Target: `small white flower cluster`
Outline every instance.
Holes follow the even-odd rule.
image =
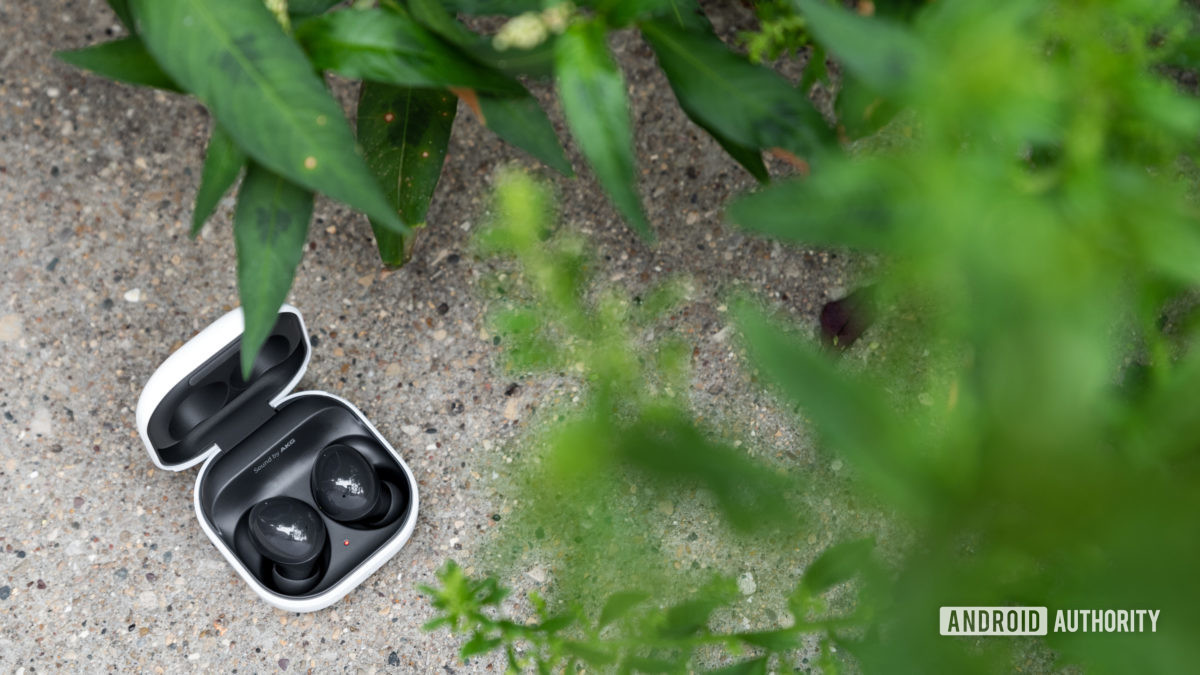
[[[502,51],[512,48],[528,50],[544,42],[552,34],[561,34],[566,28],[575,8],[571,2],[563,2],[539,12],[527,12],[509,20],[493,38],[493,46],[498,50]]]
[[[285,32],[290,32],[291,28],[288,12],[288,5],[287,0],[264,0],[264,3],[268,10],[272,13],[283,28]]]

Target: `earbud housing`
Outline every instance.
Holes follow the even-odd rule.
[[[415,526],[419,500],[415,478],[401,456],[355,406],[340,397],[321,391],[293,392],[311,358],[311,346],[302,317],[296,309],[285,305],[248,378],[241,377],[240,350],[243,320],[240,308],[224,315],[174,352],[150,377],[139,399],[136,415],[138,432],[153,463],[164,470],[179,471],[200,464],[194,492],[194,507],[201,528],[251,590],[270,605],[289,611],[315,611],[331,605],[357,586],[404,547]],[[364,519],[347,525],[322,512],[314,492],[312,469],[323,449],[335,446],[349,448],[360,459],[355,470],[376,475],[379,489]],[[253,507],[268,500],[294,500],[307,506],[320,520],[320,527],[308,522],[311,531],[323,530],[325,541],[313,559],[279,564],[262,553],[262,532],[253,533]]]

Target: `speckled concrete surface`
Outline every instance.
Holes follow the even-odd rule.
[[[301,388],[326,389],[356,402],[408,460],[421,486],[423,507],[412,542],[368,581],[331,609],[305,616],[274,611],[252,595],[201,532],[191,508],[194,469],[177,474],[153,469],[137,438],[133,411],[141,385],[172,349],[237,302],[228,201],[199,242],[185,236],[209,122],[201,106],[186,99],[114,84],[52,60],[52,50],[87,45],[121,32],[102,0],[24,2],[0,1],[0,660],[2,671],[185,670],[261,671],[350,669],[431,672],[490,670],[488,661],[460,664],[448,635],[420,631],[431,610],[416,590],[449,555],[468,562],[506,504],[480,472],[516,435],[551,384],[529,379],[509,398],[481,317],[485,307],[474,285],[489,263],[472,258],[467,242],[483,215],[493,170],[523,156],[498,142],[464,112],[456,128],[447,167],[412,264],[394,273],[380,269],[366,221],[335,204],[320,200],[308,250],[289,300],[304,312],[317,349]],[[614,43],[632,85],[644,194],[661,242],[648,249],[621,223],[589,177],[557,181],[566,220],[592,236],[608,277],[635,288],[681,271],[696,278],[698,294],[678,317],[678,328],[697,345],[695,398],[701,407],[740,411],[748,428],[770,438],[780,423],[743,381],[719,305],[731,282],[740,281],[805,321],[844,286],[841,261],[744,237],[721,223],[721,204],[752,181],[681,115],[646,46],[627,34]],[[528,575],[515,574],[518,586],[538,583]]]

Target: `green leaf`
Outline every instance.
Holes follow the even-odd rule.
[[[179,91],[179,87],[159,66],[138,37],[128,37],[80,49],[54,52],[55,57],[67,63],[117,81],[172,91]]]
[[[503,95],[479,92],[477,98],[483,124],[507,142],[521,148],[537,159],[570,178],[574,173],[552,124],[534,97],[523,87],[520,95]],[[407,6],[413,17],[438,35],[463,49],[476,60],[508,73],[516,72],[538,76],[553,74],[553,47],[550,40],[533,50],[495,50],[488,39],[470,31],[441,5],[438,0],[409,0]]]
[[[522,13],[541,11],[543,4],[543,0],[440,0],[442,5],[453,12],[461,12],[471,15],[501,15],[514,16]]]
[[[575,175],[551,122],[534,97],[527,92],[522,96],[479,95],[479,102],[485,126],[505,141],[522,149],[551,168],[568,177]]]
[[[871,251],[887,249],[891,243],[892,224],[899,216],[904,204],[890,196],[884,174],[876,172],[877,164],[863,158],[853,163],[835,163],[805,179],[796,179],[778,183],[753,194],[736,199],[727,208],[726,217],[733,223],[777,239],[809,245],[842,246]]]
[[[768,656],[762,656],[757,658],[753,659],[715,670],[709,671],[710,675],[766,675],[767,671],[768,660]]]
[[[452,626],[452,619],[447,616],[443,616],[430,620],[422,625],[422,631],[431,632],[445,626]],[[422,587],[421,591],[431,592],[434,590],[427,587]]]
[[[696,0],[668,0],[669,7],[661,13],[661,17],[673,23],[677,27],[690,30],[708,33],[712,33],[712,25],[704,11]]]
[[[667,20],[653,20],[641,24],[643,34],[655,52],[683,110],[705,128],[713,130],[728,142],[749,149],[780,148],[801,156],[812,156],[833,143],[833,136],[828,125],[802,92],[792,87],[788,81],[770,69],[756,65],[733,53],[714,34],[685,30]]]
[[[515,95],[519,95],[524,91],[518,82],[506,75],[476,62],[439,38],[407,15],[388,10],[373,9],[334,12],[305,21],[296,27],[295,36],[310,56],[314,66],[321,70],[333,70],[344,76],[409,87],[455,87]]]
[[[658,631],[662,637],[675,639],[689,637],[705,628],[712,612],[717,608],[731,601],[736,596],[736,588],[731,581],[718,579],[701,589],[690,599],[670,607],[666,613],[665,621]]]
[[[536,629],[548,634],[554,634],[566,628],[574,623],[576,618],[573,614],[561,614],[549,618],[539,624]]]
[[[842,78],[835,102],[835,113],[839,124],[848,139],[855,140],[872,135],[893,119],[900,109],[900,105],[878,93],[852,74],[846,73]]]
[[[620,71],[608,52],[603,24],[596,21],[574,23],[560,38],[557,47],[557,68],[558,88],[566,119],[575,139],[599,180],[617,207],[633,227],[648,240],[653,240],[653,234],[636,190],[636,169],[633,151],[633,134],[624,80]]]
[[[807,93],[816,82],[828,79],[827,53],[824,47],[818,43],[812,43],[812,50],[808,61],[805,66],[801,80],[797,88],[802,92]]]
[[[244,152],[256,162],[303,187],[326,194],[369,215],[394,231],[407,232],[407,227],[394,211],[360,155],[355,150],[354,139],[341,109],[294,41],[285,35],[273,15],[259,2],[236,0],[133,0],[134,13],[144,34],[147,49],[174,80],[208,106],[218,122]]]
[[[770,181],[770,175],[762,156],[762,151],[758,149],[741,145],[731,140],[720,132],[703,121],[693,117],[693,121],[704,130],[736,161],[759,182],[764,184]]]
[[[761,183],[766,183],[771,179],[763,159],[761,149],[744,146],[734,141],[706,122],[700,116],[692,114],[688,109],[684,108],[690,119],[704,130],[736,161]],[[708,34],[712,34],[712,27],[703,11],[694,0],[669,0],[670,10],[663,13],[662,21],[668,24],[684,30]]]
[[[242,374],[248,378],[257,352],[275,325],[279,308],[284,302],[302,256],[313,207],[313,193],[258,164],[250,163],[240,189],[234,219],[238,284],[245,321],[241,350]]]
[[[245,156],[232,140],[218,124],[214,123],[210,136],[200,182],[195,201],[191,237],[197,236],[223,196],[235,182],[246,162]]]
[[[306,17],[318,15],[324,13],[336,5],[340,4],[341,0],[288,0],[287,7],[288,13],[295,17]]]
[[[491,38],[471,31],[437,0],[409,0],[405,5],[413,18],[445,40],[460,47],[476,61],[512,75],[525,75],[541,78],[547,78],[553,75],[555,35],[531,49],[512,49],[498,50],[493,47]]]
[[[777,652],[784,652],[799,648],[804,644],[800,634],[786,630],[767,631],[750,633],[744,633],[737,635],[740,639],[748,644]]]
[[[393,208],[414,228],[423,226],[429,204],[441,175],[458,102],[456,97],[444,90],[416,89],[364,81],[358,107],[358,138],[369,166],[381,183]],[[393,232],[371,220],[381,258],[388,266],[400,266],[408,259],[410,236]]]
[[[636,672],[648,674],[657,674],[677,672],[681,672],[681,668],[682,664],[678,662],[655,658],[638,656],[631,656],[627,658],[625,663]]]
[[[597,628],[603,628],[624,616],[637,605],[649,598],[649,594],[639,591],[624,591],[615,593],[609,596],[602,610],[598,621]]]
[[[561,643],[562,648],[567,654],[584,661],[591,665],[599,667],[611,664],[616,660],[616,655],[590,644],[569,641]]]
[[[827,549],[805,570],[801,583],[811,594],[818,594],[852,578],[869,565],[875,546],[874,540],[868,538],[839,543]]]
[[[621,457],[631,465],[665,480],[684,478],[699,485],[712,494],[723,517],[737,530],[794,525],[798,514],[789,505],[784,496],[796,486],[775,471],[750,457],[743,451],[715,441],[687,415],[670,406],[645,406],[633,423],[624,425],[615,436],[613,445]]]
[[[461,658],[466,659],[481,654],[489,652],[497,647],[502,643],[502,639],[498,637],[494,638],[489,638],[483,633],[477,632],[473,634],[472,638],[463,645],[460,651]]]
[[[128,0],[106,0],[109,6],[116,15],[121,23],[132,33],[136,32],[132,13],[131,13]]]
[[[897,93],[911,84],[911,79],[926,67],[927,59],[924,47],[917,38],[901,26],[880,18],[866,18],[823,0],[791,0],[795,7],[803,12],[808,29],[822,45],[835,55],[844,67],[878,92]]]
[[[622,27],[636,20],[662,15],[671,15],[676,9],[677,0],[589,0],[581,4],[589,6],[605,18],[606,24],[612,27]]]

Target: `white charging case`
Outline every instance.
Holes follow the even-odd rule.
[[[402,548],[414,530],[419,501],[416,480],[401,456],[353,404],[323,391],[292,392],[307,368],[312,348],[300,311],[285,304],[270,336],[265,342],[249,379],[241,378],[240,345],[245,320],[240,308],[226,313],[169,356],[148,381],[137,403],[136,420],[139,434],[153,463],[164,470],[181,471],[201,463],[194,491],[194,509],[203,531],[259,598],[285,611],[310,612],[330,606],[360,584]],[[317,583],[301,594],[288,593],[275,589],[268,562],[251,546],[246,524],[249,507],[268,497],[291,496],[316,507],[309,484],[312,463],[322,448],[335,442],[353,446],[404,499],[394,504],[383,525],[369,527],[339,523],[317,509],[323,519],[328,537]]]

